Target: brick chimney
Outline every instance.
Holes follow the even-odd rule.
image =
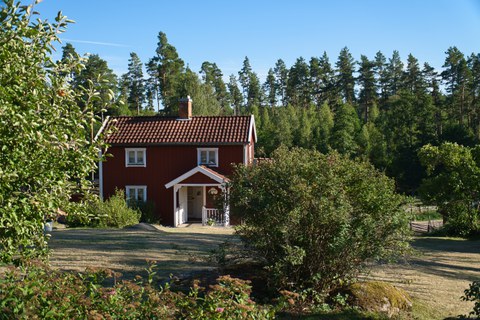
[[[179,100],[178,119],[191,119],[192,115],[192,100],[189,95],[187,98],[183,98]]]

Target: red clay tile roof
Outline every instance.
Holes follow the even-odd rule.
[[[255,130],[253,116],[205,116],[193,117],[187,120],[182,120],[172,117],[150,116],[122,116],[108,118],[101,132],[109,132],[111,129],[111,133],[105,137],[105,141],[111,145],[137,145],[160,144],[245,144],[249,143],[250,135],[250,130]]]

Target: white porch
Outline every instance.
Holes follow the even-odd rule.
[[[169,183],[164,186],[173,189],[173,202],[174,226],[178,226],[186,223],[202,223],[202,225],[211,225],[228,226],[230,222],[228,199],[228,188],[225,186],[228,179],[214,171],[203,166],[198,166]]]

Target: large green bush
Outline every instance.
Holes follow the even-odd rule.
[[[108,199],[103,201],[94,196],[92,199],[86,199],[81,203],[75,204],[71,204],[70,207],[72,210],[67,217],[67,224],[72,227],[104,227],[121,228],[132,225],[138,224],[141,216],[140,210],[136,208],[132,208],[128,206],[123,190],[116,190],[115,194]]]
[[[480,233],[480,147],[471,148],[462,146],[455,143],[443,143],[442,145],[436,146],[426,145],[420,149],[419,154],[420,161],[427,169],[428,178],[424,179],[420,188],[420,194],[426,203],[437,205],[438,212],[442,214],[445,223],[444,232],[450,235],[459,236],[473,236]]]
[[[238,166],[230,186],[230,198],[233,214],[242,219],[243,224],[236,229],[244,240],[256,253],[256,258],[265,262],[280,287],[297,290],[310,288],[318,292],[326,292],[356,276],[368,260],[390,257],[408,247],[407,238],[408,226],[403,197],[395,193],[394,182],[367,163],[354,161],[335,153],[326,155],[314,151],[296,148],[292,149],[280,148],[273,154],[273,158],[256,166]]]

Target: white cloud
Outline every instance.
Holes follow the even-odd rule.
[[[80,43],[89,44],[106,46],[119,47],[130,47],[128,46],[123,44],[104,42],[93,41],[85,40],[78,40],[74,39],[62,38],[61,40],[65,42]]]

